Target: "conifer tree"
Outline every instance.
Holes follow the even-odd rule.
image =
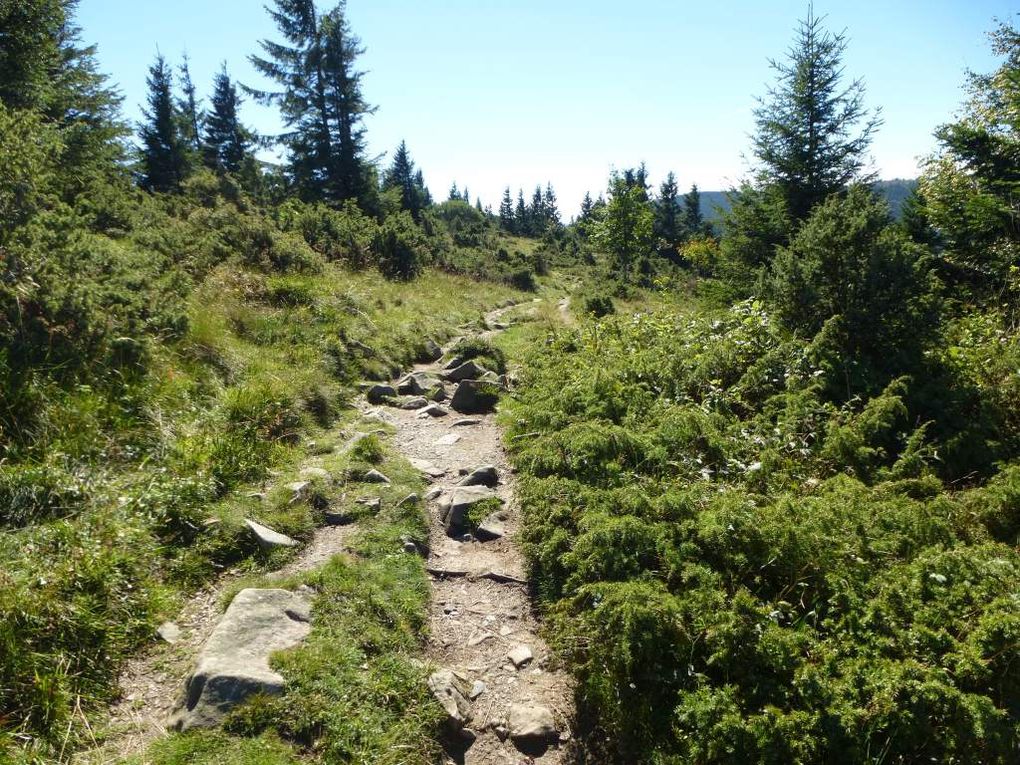
[[[241,100],[224,64],[220,72],[215,76],[211,104],[211,110],[206,118],[203,142],[203,155],[206,165],[213,169],[231,173],[236,173],[240,171],[242,164],[249,153],[253,135],[240,123],[238,113]]]
[[[515,233],[516,230],[513,203],[511,195],[510,188],[506,187],[501,201],[499,213],[499,220],[501,229],[508,233]]]
[[[191,76],[189,59],[186,53],[179,67],[179,73],[182,95],[177,104],[181,125],[180,132],[183,140],[190,150],[197,153],[201,149],[202,129],[203,116],[200,109],[197,91]]]
[[[867,149],[881,121],[878,111],[871,112],[864,107],[864,84],[859,79],[843,86],[843,60],[847,45],[846,35],[827,32],[809,5],[808,17],[800,23],[796,39],[785,61],[770,63],[777,74],[777,83],[755,111],[757,131],[753,139],[753,152],[759,161],[762,180],[781,189],[794,221],[804,220],[813,208],[831,194],[844,189],[853,181],[869,181],[873,176],[864,173]]]
[[[415,184],[421,195],[423,202],[423,207],[428,207],[432,205],[433,201],[432,195],[425,183],[422,170],[418,169],[415,174]]]
[[[684,195],[684,225],[686,236],[697,236],[704,233],[705,228],[704,217],[701,208],[701,199],[697,184],[693,184],[689,192]]]
[[[363,75],[356,67],[357,58],[365,52],[359,38],[351,32],[345,16],[346,2],[341,2],[329,13],[319,16],[313,0],[275,0],[275,7],[268,10],[286,42],[261,41],[266,58],[253,55],[248,58],[258,71],[279,86],[278,90],[268,91],[246,88],[259,102],[279,106],[287,131],[276,138],[288,149],[289,175],[305,197],[337,202],[367,194],[372,183],[370,167],[365,159],[363,118],[375,110],[364,99],[361,87]]]
[[[655,205],[655,236],[664,244],[664,254],[672,253],[683,238],[685,225],[684,218],[684,211],[681,203],[675,174],[671,171],[665,180],[660,186],[659,195]]]
[[[580,211],[579,221],[585,222],[591,219],[593,213],[594,205],[590,193],[586,191],[585,195],[582,201]]]
[[[404,210],[408,211],[416,222],[420,220],[422,212],[429,202],[422,175],[420,170],[416,171],[405,141],[401,141],[395,154],[393,162],[383,178],[383,189],[399,189],[401,198],[401,205]]]
[[[548,225],[554,225],[559,224],[560,220],[557,198],[551,182],[548,182],[546,188],[544,196],[544,217]]]
[[[533,193],[531,202],[527,210],[528,221],[526,229],[529,235],[533,236],[537,236],[543,233],[546,224],[545,217],[545,202],[541,186],[537,185]]]
[[[515,233],[522,236],[528,235],[529,231],[529,219],[527,206],[524,199],[523,190],[519,189],[517,200],[514,213],[514,225]]]
[[[465,187],[463,192],[461,198],[465,203],[470,204],[470,197],[469,188]]]
[[[451,186],[448,197],[448,201],[457,201],[461,200],[461,195],[457,184],[455,180]]]
[[[483,213],[484,211],[480,197],[476,197],[475,207],[478,212]]]
[[[146,190],[163,192],[177,190],[184,179],[188,169],[187,146],[181,134],[181,120],[174,103],[172,72],[162,55],[158,55],[154,63],[150,68],[147,82],[149,90],[148,107],[144,112],[145,120],[140,129],[140,136],[143,144],[141,158],[141,184]]]

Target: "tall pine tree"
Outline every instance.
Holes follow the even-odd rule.
[[[701,208],[701,197],[697,184],[693,184],[689,192],[684,195],[684,225],[686,236],[691,237],[701,235],[705,233],[705,223],[703,214]]]
[[[197,91],[192,79],[190,71],[190,62],[188,57],[185,53],[179,68],[179,74],[182,94],[177,103],[181,126],[180,130],[182,138],[190,150],[197,153],[201,148],[202,128],[203,116],[200,109]]]
[[[154,63],[150,68],[147,82],[149,90],[148,99],[148,108],[144,110],[145,120],[139,131],[142,142],[141,159],[141,184],[146,190],[164,192],[177,190],[187,174],[188,164],[187,145],[181,134],[181,120],[174,101],[172,72],[162,55],[158,55]]]
[[[778,186],[786,200],[789,212],[795,220],[804,220],[814,207],[831,194],[844,189],[852,182],[869,180],[872,176],[864,173],[867,151],[874,133],[881,124],[878,110],[872,113],[864,107],[864,84],[860,79],[843,86],[843,60],[847,45],[845,35],[827,32],[809,5],[808,17],[800,23],[795,41],[785,61],[770,62],[777,75],[777,82],[755,112],[757,130],[753,140],[753,151],[759,162],[762,179],[766,184]]]
[[[510,187],[506,187],[501,201],[499,213],[499,220],[501,229],[508,233],[516,233],[514,210]]]
[[[262,41],[261,45],[266,57],[249,56],[256,70],[280,86],[274,91],[247,89],[260,103],[279,106],[287,131],[277,138],[288,149],[288,168],[293,181],[305,197],[335,202],[355,198],[368,192],[372,173],[365,159],[363,118],[375,110],[366,103],[361,90],[362,73],[356,69],[356,60],[365,52],[360,40],[352,33],[346,20],[344,1],[324,16],[318,14],[313,0],[275,0],[275,7],[268,10],[286,42]]]
[[[384,176],[383,189],[396,189],[400,190],[401,207],[409,212],[416,221],[420,220],[421,214],[427,204],[423,178],[420,171],[416,171],[405,142],[401,141],[395,154],[392,164]]]
[[[245,159],[249,154],[253,136],[240,122],[238,113],[241,101],[236,88],[230,78],[224,62],[220,73],[215,76],[210,111],[206,118],[203,142],[203,155],[206,165],[216,170],[231,173],[239,172]]]
[[[528,235],[529,231],[529,218],[527,206],[524,199],[523,190],[519,189],[514,212],[514,225],[515,233],[522,236]]]

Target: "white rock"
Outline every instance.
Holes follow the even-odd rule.
[[[255,537],[259,545],[265,550],[269,550],[281,547],[297,547],[299,543],[295,540],[270,528],[249,519],[245,519],[244,523],[251,531]]]

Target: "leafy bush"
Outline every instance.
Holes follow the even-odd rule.
[[[600,318],[611,315],[615,312],[615,307],[611,296],[603,293],[601,294],[591,294],[584,297],[583,305],[585,314],[591,315],[596,318]]]
[[[384,275],[391,279],[406,280],[414,278],[421,270],[427,261],[429,252],[424,235],[409,213],[403,212],[388,217],[376,237],[374,246],[379,256],[379,268]]]
[[[499,374],[504,374],[507,368],[506,355],[502,350],[486,339],[478,337],[462,339],[450,351],[451,356],[459,358],[464,362],[471,360],[477,360],[484,367]]]
[[[757,303],[742,303],[727,311],[696,315],[665,310],[590,324],[536,346],[526,364],[509,419],[512,457],[521,471],[522,539],[553,642],[578,679],[582,738],[593,759],[609,762],[863,762],[880,748],[890,760],[1008,762],[1015,757],[1018,685],[1016,594],[1019,589],[1016,460],[985,485],[955,494],[939,481],[945,418],[956,418],[955,404],[934,405],[933,390],[926,381],[848,373],[840,350],[838,322],[830,322],[810,342],[792,337]],[[964,353],[952,353],[967,370],[982,363]]]
[[[339,211],[322,204],[308,205],[291,199],[279,213],[284,230],[298,232],[307,244],[330,261],[338,261],[354,268],[364,268],[372,263],[374,242],[379,234],[379,226],[373,219],[365,215],[354,200],[347,200]]]

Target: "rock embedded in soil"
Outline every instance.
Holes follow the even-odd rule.
[[[264,550],[270,550],[282,547],[294,547],[300,545],[297,541],[288,536],[278,532],[268,527],[247,518],[244,523],[254,536],[260,547]]]
[[[405,376],[397,384],[396,389],[399,394],[419,396],[427,396],[438,388],[442,388],[442,382],[437,378],[422,372],[415,372]]]
[[[409,461],[413,467],[431,478],[439,478],[446,475],[447,471],[425,460],[415,458],[411,458]]]
[[[172,645],[179,641],[181,636],[181,629],[175,622],[165,622],[157,628],[156,633],[158,637],[167,643]]]
[[[479,485],[493,488],[498,484],[499,480],[497,469],[494,465],[485,465],[473,469],[468,473],[459,481],[458,485],[463,486],[475,486]]]
[[[194,672],[187,681],[185,698],[171,717],[170,727],[182,731],[194,728],[206,728],[218,725],[229,711],[255,693],[278,694],[284,690],[285,679],[269,666],[269,658],[274,653],[300,644],[310,631],[311,603],[307,595],[279,589],[246,589],[238,593],[203,647]]]
[[[306,478],[318,479],[326,481],[330,481],[332,477],[328,471],[319,467],[304,467],[299,471],[299,475]]]
[[[470,379],[479,379],[489,371],[471,359],[463,364],[445,373],[445,378],[452,382],[459,382]]]
[[[520,644],[509,651],[507,656],[510,660],[516,669],[521,669],[531,663],[534,657],[530,646],[524,644]]]
[[[386,475],[375,469],[371,469],[364,474],[362,480],[367,483],[391,484],[391,480]]]
[[[462,531],[466,526],[468,512],[473,505],[491,499],[496,496],[491,490],[483,487],[471,486],[473,487],[456,487],[446,499],[440,503],[440,510],[447,532],[453,534]]]
[[[443,352],[441,346],[430,338],[425,340],[417,361],[423,363],[435,362],[442,358]]]
[[[370,387],[366,393],[366,397],[369,403],[376,405],[385,403],[389,399],[396,398],[398,394],[395,388],[391,385],[377,384]]]
[[[435,442],[435,446],[451,446],[457,443],[461,440],[461,436],[452,433],[443,436]]]
[[[465,427],[474,426],[479,424],[483,421],[478,418],[461,418],[451,423],[451,427]]]
[[[551,742],[559,739],[559,733],[552,712],[546,707],[538,705],[518,704],[511,704],[508,719],[508,726],[510,735],[515,744],[531,745]]]
[[[508,516],[505,511],[498,511],[489,515],[476,529],[475,534],[478,540],[484,542],[497,540],[505,536],[506,532],[505,522]]]
[[[470,689],[465,680],[449,669],[442,669],[433,673],[428,679],[429,688],[446,713],[448,725],[455,730],[461,730],[471,719],[471,704],[466,695]]]
[[[453,396],[450,406],[456,411],[462,414],[484,414],[493,410],[498,402],[499,398],[499,386],[493,383],[475,380],[465,380],[460,382]]]
[[[443,367],[444,371],[450,371],[460,366],[464,363],[464,358],[457,356],[455,356],[448,361]]]
[[[406,399],[400,403],[399,408],[408,411],[412,411],[419,410],[428,406],[429,406],[429,400],[423,397],[415,397]]]

